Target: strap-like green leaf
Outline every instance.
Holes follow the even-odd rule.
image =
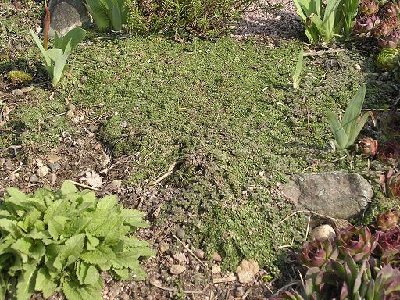
[[[343,127],[345,130],[346,134],[350,135],[350,130],[353,125],[352,123],[357,121],[358,118],[361,112],[362,106],[363,103],[365,98],[366,92],[366,86],[364,83],[359,89],[354,97],[348,105],[342,120],[341,123]]]
[[[49,66],[51,63],[50,59],[47,54],[47,52],[42,45],[42,44],[38,36],[31,30],[30,29],[30,34],[32,37],[37,46],[40,50],[45,60],[46,65]]]
[[[86,0],[87,7],[98,29],[102,31],[108,29],[110,26],[110,19],[108,15],[107,14],[107,9],[103,3],[101,2],[103,1],[95,0]]]
[[[360,117],[359,117],[357,121],[354,123],[352,125],[349,129],[350,133],[349,132],[348,145],[346,146],[350,146],[354,144],[357,137],[367,121],[370,115],[370,113],[365,113]]]
[[[339,149],[345,149],[348,143],[348,137],[344,129],[341,124],[337,119],[335,115],[330,111],[328,111],[327,114],[328,122],[329,120],[331,130],[334,135],[335,140],[337,145]]]

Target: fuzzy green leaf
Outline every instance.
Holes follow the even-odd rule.
[[[67,180],[65,181],[64,181],[61,187],[61,191],[62,195],[66,195],[71,194],[78,192],[78,190],[74,184],[71,181]]]
[[[36,273],[37,263],[33,260],[28,263],[24,264],[24,270],[18,279],[16,295],[18,300],[28,300],[34,291],[35,282],[34,281]]]
[[[64,279],[62,283],[63,292],[68,300],[102,300],[102,283],[100,278],[95,284],[91,285],[81,285],[78,281],[70,279]]]
[[[47,298],[54,294],[57,288],[57,285],[53,280],[45,268],[40,268],[37,273],[37,275],[35,285],[35,291],[40,292],[42,292],[44,297]]]
[[[303,69],[303,63],[304,51],[302,48],[299,52],[295,70],[293,76],[292,75],[293,83],[293,87],[296,89],[300,88],[299,87],[301,73]]]

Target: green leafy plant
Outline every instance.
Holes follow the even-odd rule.
[[[320,0],[293,0],[297,9],[298,14],[305,24],[305,33],[311,43],[317,43],[321,41],[328,43],[332,41],[336,36],[347,35],[351,32],[358,9],[358,0],[328,0],[326,3]]]
[[[40,189],[33,194],[28,195],[15,188],[9,188],[3,202],[0,205],[0,299],[15,297],[19,300],[29,299],[33,292],[41,292],[47,298],[57,291],[62,291],[68,299],[102,299],[101,293],[102,287],[101,271],[109,271],[115,279],[143,279],[145,274],[140,265],[139,258],[154,255],[147,243],[129,235],[138,228],[148,226],[142,219],[144,214],[136,210],[123,209],[114,196],[106,196],[100,200],[96,198],[94,192],[86,190],[80,192],[71,182],[65,181],[59,191]]]
[[[302,48],[299,52],[295,70],[294,73],[292,77],[293,81],[293,87],[298,90],[300,82],[300,78],[303,68],[303,62],[304,52]]]
[[[123,26],[127,21],[129,9],[125,1],[126,0],[86,0],[87,7],[96,25],[99,30],[104,31],[109,29],[113,29],[115,31],[121,31]]]
[[[131,3],[129,27],[133,29],[143,31],[143,27],[147,31],[172,35],[178,38],[192,36],[213,37],[219,35],[228,31],[229,27],[239,16],[242,11],[256,0],[136,0]]]
[[[366,92],[366,87],[364,83],[358,91],[348,106],[342,119],[343,120],[338,120],[333,112],[327,112],[327,117],[332,131],[334,136],[337,148],[342,150],[347,148],[353,145],[356,139],[371,113],[365,113],[360,116],[363,103],[365,98]]]
[[[69,56],[71,52],[83,39],[85,37],[86,31],[81,28],[77,27],[69,31],[68,33],[61,37],[56,33],[53,43],[53,48],[49,49],[45,48],[37,35],[31,30],[29,31],[32,37],[37,46],[40,50],[44,60],[46,68],[52,80],[53,86],[57,85],[61,78]]]

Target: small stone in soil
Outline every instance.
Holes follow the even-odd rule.
[[[45,177],[49,172],[49,168],[48,167],[43,165],[44,166],[40,166],[37,171],[37,175],[41,178],[41,177]]]
[[[181,265],[172,265],[170,269],[170,273],[176,275],[183,273],[186,269],[186,267]]]
[[[194,252],[197,258],[198,257],[200,259],[204,259],[205,255],[204,251],[200,249],[196,249]]]
[[[52,172],[55,172],[60,169],[60,164],[58,163],[49,163],[48,165]]]
[[[212,259],[216,262],[220,262],[222,261],[222,257],[216,252],[214,252],[212,256]]]
[[[221,273],[221,267],[217,265],[213,265],[212,268],[211,273],[213,274],[217,274]]]
[[[37,183],[38,181],[38,177],[34,174],[30,176],[29,181],[32,183]]]
[[[161,253],[164,253],[169,250],[169,244],[164,242],[161,242],[159,246],[159,249]]]
[[[184,239],[185,235],[185,233],[183,229],[179,227],[178,227],[176,231],[177,238],[178,236],[180,239]]]
[[[187,262],[187,258],[184,253],[180,252],[181,253],[177,253],[173,255],[173,258],[178,262],[182,264],[186,264]]]

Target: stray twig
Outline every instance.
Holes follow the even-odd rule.
[[[174,292],[172,293],[183,292],[185,294],[203,294],[203,291],[185,290],[179,290],[175,288],[171,288],[162,286],[156,282],[152,281],[150,281],[150,284],[156,287],[165,291]]]
[[[252,287],[250,287],[243,296],[242,299],[243,300],[245,300],[248,296],[250,293],[252,289]]]
[[[83,184],[72,180],[68,180],[71,182],[75,185],[83,188],[87,188],[95,191],[99,191],[99,189],[97,188],[92,187],[88,185]]]
[[[204,266],[206,266],[206,264],[196,256],[196,254],[181,240],[174,234],[172,234],[172,235],[179,243],[183,245],[186,250],[199,262]]]
[[[329,219],[334,222],[338,221],[334,218],[321,214],[308,210],[299,210],[292,213],[281,220],[278,224],[279,225],[281,224],[293,216],[300,213],[309,213],[320,217]]]
[[[161,176],[151,183],[150,182],[150,186],[154,186],[158,184],[163,180],[172,174],[177,164],[177,161],[174,161],[169,167],[166,173]]]
[[[230,276],[218,278],[213,278],[213,284],[218,284],[230,282],[236,281],[236,276],[232,275]]]
[[[310,228],[311,216],[308,216],[308,220],[306,232],[304,241],[306,241],[309,234]]]
[[[323,50],[312,52],[308,52],[304,53],[304,56],[321,56],[327,54],[332,54],[342,52],[346,50],[344,49],[331,49],[327,50]]]
[[[297,285],[302,282],[299,280],[297,280],[292,282],[288,284],[287,284],[279,289],[277,291],[274,295],[274,296],[279,294],[281,292],[288,289],[288,288],[292,286]]]

